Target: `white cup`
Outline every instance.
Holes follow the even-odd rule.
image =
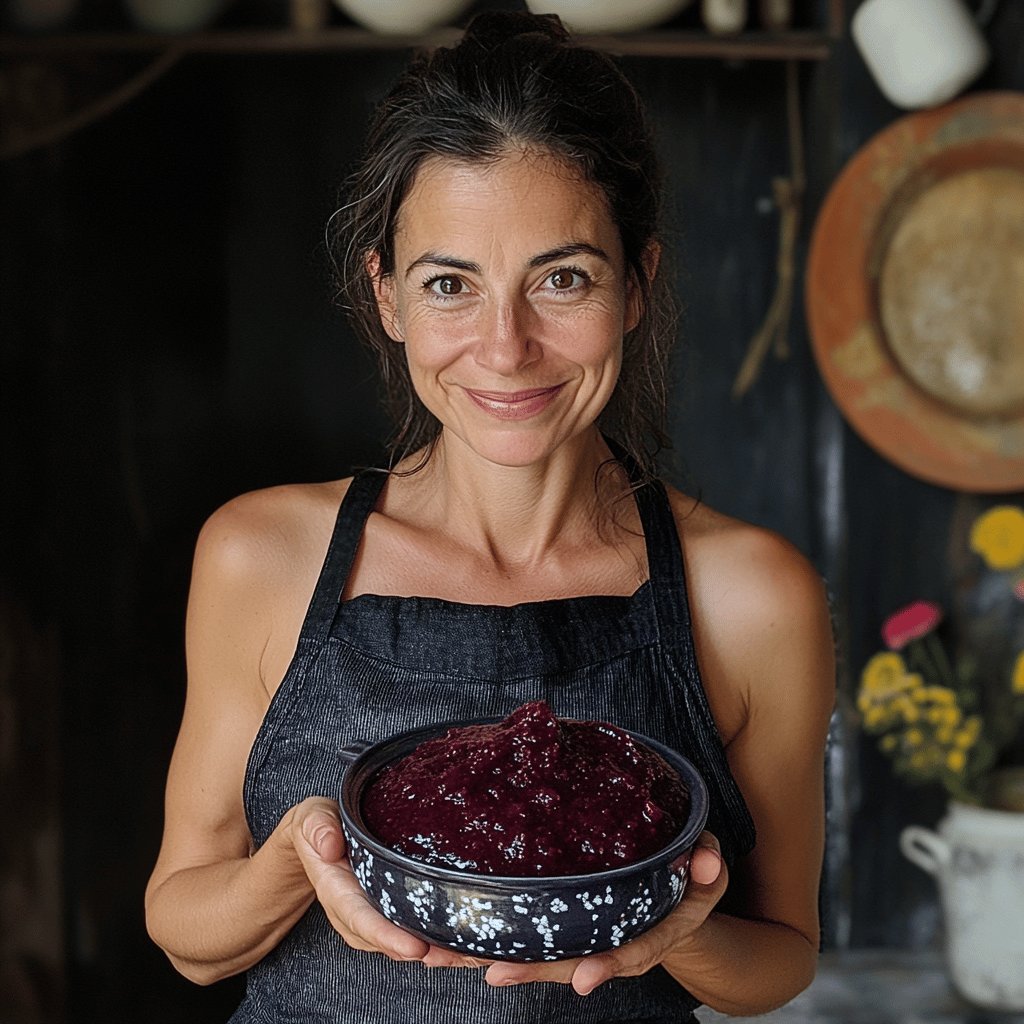
[[[954,97],[979,75],[991,57],[986,40],[963,0],[864,0],[853,15],[851,26],[854,41],[881,91],[895,105],[905,109],[916,109],[936,106]]]

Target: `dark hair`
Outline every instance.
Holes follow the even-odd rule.
[[[621,237],[626,264],[642,292],[640,324],[625,338],[620,379],[599,425],[635,459],[645,476],[653,475],[657,452],[670,444],[665,430],[667,357],[675,327],[671,299],[660,275],[653,280],[643,262],[650,245],[659,239],[661,173],[638,94],[607,55],[574,44],[556,16],[495,12],[475,16],[457,45],[414,59],[379,105],[370,124],[363,159],[347,185],[347,203],[332,219],[332,249],[344,299],[357,329],[378,358],[387,406],[398,426],[390,445],[393,462],[425,446],[429,455],[441,425],[419,400],[411,383],[403,347],[390,339],[381,326],[366,260],[370,253],[378,254],[382,276],[394,272],[394,234],[401,205],[423,160],[434,156],[469,162],[496,160],[512,150],[549,152],[567,161],[604,193]]]

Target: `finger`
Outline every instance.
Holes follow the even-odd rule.
[[[422,960],[432,948],[426,941],[413,935],[384,918],[367,900],[351,872],[343,868],[336,868],[338,872],[347,876],[351,881],[338,879],[343,891],[331,895],[329,902],[321,896],[321,901],[332,923],[349,945],[360,949],[381,952],[395,960]]]
[[[431,946],[427,955],[422,958],[423,964],[428,967],[471,968],[478,968],[487,966],[493,962],[488,960],[468,956],[443,947]]]
[[[617,976],[628,976],[641,973],[643,971],[630,969],[619,962],[614,953],[596,955],[580,961],[571,978],[571,983],[575,991],[582,996],[587,995],[602,984]]]
[[[717,881],[723,870],[723,864],[719,841],[709,832],[705,831],[701,834],[691,855],[690,868],[690,878],[699,885],[712,885]]]
[[[301,824],[301,835],[322,860],[328,863],[338,863],[345,854],[346,846],[344,836],[339,818],[327,811],[316,810],[306,816]]]
[[[537,982],[555,982],[563,984],[570,984],[575,970],[581,961],[577,958],[572,960],[532,963],[497,962],[490,966],[485,975],[486,982],[494,987],[526,984]]]
[[[339,809],[336,802],[320,797],[310,797],[298,804],[293,810],[292,835],[298,834],[297,843],[303,843],[320,858],[330,863],[338,862],[344,855],[346,846],[342,829]]]
[[[616,977],[630,977],[644,974],[660,962],[664,954],[671,945],[675,928],[670,920],[664,920],[649,931],[617,948],[579,960],[571,979],[574,990],[581,995],[586,995],[602,984]]]

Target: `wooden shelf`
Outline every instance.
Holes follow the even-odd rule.
[[[173,50],[188,54],[299,54],[437,47],[454,43],[462,33],[453,27],[415,36],[384,35],[357,28],[340,27],[307,32],[283,29],[252,29],[207,31],[193,34],[166,35],[137,32],[97,32],[31,36],[0,33],[0,58],[53,57],[78,54],[142,54]],[[836,35],[822,31],[794,31],[782,33],[752,32],[720,37],[701,31],[662,31],[617,35],[592,35],[579,37],[581,43],[622,56],[756,60],[824,60],[830,55]]]

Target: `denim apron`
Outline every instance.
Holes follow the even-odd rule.
[[[646,543],[650,577],[632,596],[586,596],[506,606],[469,605],[432,598],[365,595],[339,602],[368,516],[373,510],[388,475],[367,470],[355,477],[342,503],[330,545],[290,666],[272,701],[250,754],[244,781],[244,806],[255,845],[262,845],[287,809],[312,794],[337,799],[345,768],[338,751],[355,740],[378,741],[398,731],[448,720],[504,715],[525,702],[543,697],[560,717],[605,720],[656,738],[686,755],[707,780],[710,798],[709,828],[719,838],[727,864],[751,849],[755,837],[751,818],[729,768],[703,689],[695,656],[678,534],[664,487],[658,481],[641,486],[635,494]],[[349,948],[331,926],[316,901],[288,935],[248,972],[246,996],[229,1024],[609,1024],[693,1024],[696,1000],[660,966],[638,978],[614,979],[581,998],[568,985],[545,983],[493,988],[485,983],[482,969],[428,968]]]

